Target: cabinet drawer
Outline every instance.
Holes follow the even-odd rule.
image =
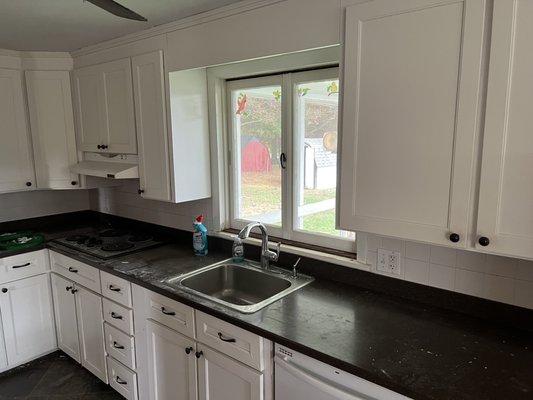
[[[199,311],[196,311],[197,340],[231,357],[260,371],[264,370],[263,348],[265,339],[257,335]]]
[[[4,283],[40,274],[45,272],[50,269],[47,254],[47,250],[41,250],[7,257],[0,259],[0,283]]]
[[[53,251],[50,251],[51,270],[97,293],[101,293],[100,277],[100,273],[98,269]]]
[[[103,306],[104,320],[111,325],[115,327],[129,335],[134,335],[133,315],[133,311],[106,298],[103,298]]]
[[[105,343],[105,347],[108,354],[109,355],[129,368],[133,370],[135,369],[135,359],[134,338],[126,334],[106,323],[104,323]]]
[[[131,284],[127,281],[123,279],[100,270],[101,281],[102,287],[102,294],[106,297],[127,307],[132,308],[132,303]]]
[[[108,377],[110,386],[112,387],[128,400],[138,400],[137,387],[137,378],[136,373],[132,371],[109,356],[107,357]]]
[[[170,328],[191,338],[195,338],[194,315],[194,309],[190,307],[153,292],[146,290],[146,318],[154,320]]]

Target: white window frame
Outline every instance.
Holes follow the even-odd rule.
[[[281,116],[282,132],[281,151],[287,155],[287,168],[282,171],[282,203],[281,207],[282,215],[282,227],[267,225],[270,235],[294,241],[354,253],[356,249],[355,239],[338,237],[320,233],[314,233],[300,229],[294,229],[296,222],[295,204],[297,204],[297,193],[295,189],[296,179],[300,178],[296,169],[300,156],[299,147],[295,140],[296,125],[298,121],[291,119],[296,113],[298,94],[296,87],[302,83],[334,79],[339,79],[339,67],[334,67],[309,70],[310,71],[283,73],[255,78],[249,78],[227,81],[225,86],[227,107],[234,106],[231,97],[232,91],[254,87],[280,85],[282,92],[281,104],[282,112]],[[228,134],[226,160],[228,160],[226,164],[229,181],[227,195],[229,210],[229,227],[240,230],[251,221],[236,218],[239,203],[235,199],[239,197],[237,188],[238,172],[240,168],[240,153],[233,128],[235,121],[235,116],[232,110],[227,109],[225,114]]]

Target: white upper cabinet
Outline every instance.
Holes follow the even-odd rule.
[[[473,175],[474,146],[477,128],[481,55],[485,5],[483,0],[402,0],[377,0],[348,7],[346,12],[345,53],[341,150],[340,213],[340,228],[449,245],[465,246]],[[459,241],[449,239],[452,232],[459,236]]]
[[[78,149],[83,151],[134,154],[138,151],[136,139],[131,66],[129,58],[74,70],[74,90],[77,115],[78,137]]]
[[[25,71],[31,132],[33,145],[37,188],[42,189],[66,189],[79,187],[79,177],[69,171],[69,166],[74,164],[78,161],[73,117],[70,76],[68,71]]]
[[[163,56],[162,50],[138,56],[132,58],[133,80],[134,86],[135,111],[139,157],[139,171],[141,195],[145,198],[166,201],[172,201],[169,146],[170,142],[168,135],[165,98]]]
[[[31,148],[26,117],[21,72],[17,70],[5,69],[0,69],[0,184],[0,192],[7,191],[20,191],[34,188],[34,175],[31,154]]]
[[[533,259],[533,127],[531,121],[533,98],[533,56],[531,40],[533,36],[533,3],[529,0],[495,1],[492,31],[483,151],[476,245],[479,249]]]

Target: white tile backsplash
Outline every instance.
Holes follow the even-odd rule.
[[[455,249],[437,246],[431,246],[430,251],[430,263],[437,264],[447,266],[455,266],[457,258],[457,252]]]
[[[429,261],[430,255],[430,246],[426,244],[422,244],[413,242],[405,242],[405,257],[413,260],[424,261]]]
[[[455,281],[455,268],[443,265],[435,264],[431,263],[429,270],[429,285],[443,289],[452,290],[454,289]]]
[[[90,209],[89,190],[78,190],[40,190],[0,194],[0,222],[10,221],[43,216],[69,212],[86,210]]]
[[[200,214],[204,214],[206,227],[210,229],[212,225],[211,212],[211,199],[205,199],[177,204],[173,203],[153,200],[143,199],[137,192],[139,185],[138,180],[125,180],[121,186],[109,188],[98,189],[95,193],[91,195],[91,208],[101,212],[161,225],[190,231],[195,217]]]
[[[406,258],[404,261],[404,279],[413,282],[427,285],[429,282],[429,263],[426,261],[422,261]]]
[[[533,261],[516,259],[463,250],[430,245],[381,237],[376,235],[367,234],[363,236],[370,244],[372,249],[377,247],[398,249],[403,248],[401,256],[402,270],[402,276],[390,276],[421,284],[431,285],[435,287],[533,309]],[[367,252],[368,262],[373,264],[371,271],[375,272],[376,250]]]
[[[513,303],[514,299],[515,285],[515,280],[511,278],[493,275],[485,274],[484,279],[484,290],[483,297],[489,299],[506,303]]]
[[[484,281],[484,273],[457,268],[455,271],[455,291],[466,294],[480,297],[483,295]]]

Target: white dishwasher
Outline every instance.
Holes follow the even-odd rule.
[[[276,344],[275,349],[275,400],[405,400],[409,398],[394,392],[358,377],[337,369],[329,365],[287,348]]]

